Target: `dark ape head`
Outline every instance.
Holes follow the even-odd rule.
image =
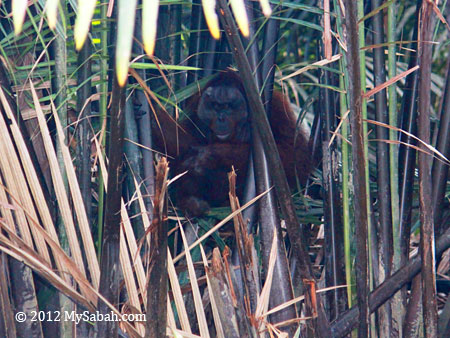
[[[198,117],[209,129],[213,140],[227,142],[237,140],[241,142],[248,142],[249,134],[249,125],[248,120],[249,118],[248,107],[241,81],[235,73],[230,71],[221,74],[207,85],[201,96],[198,109]]]

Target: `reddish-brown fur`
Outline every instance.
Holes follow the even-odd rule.
[[[173,176],[188,171],[176,184],[177,188],[177,204],[191,215],[196,216],[203,214],[212,206],[226,205],[228,194],[228,185],[227,174],[233,165],[238,175],[237,187],[238,193],[242,193],[246,175],[250,146],[250,138],[241,139],[237,137],[224,141],[220,141],[209,135],[210,130],[203,124],[203,136],[193,124],[202,124],[197,115],[199,102],[202,93],[210,86],[233,86],[238,88],[245,97],[245,93],[240,79],[235,72],[228,71],[220,74],[218,78],[209,83],[200,94],[194,97],[188,105],[191,111],[190,117],[192,121],[185,119],[177,125],[166,113],[158,112],[158,123],[153,127],[154,139],[156,148],[174,158],[171,162]],[[290,107],[290,103],[282,93],[275,91],[273,94],[272,107],[269,121],[288,180],[291,186],[295,186],[296,173],[301,183],[305,182],[312,167],[312,161],[306,137],[302,131],[296,125],[296,118]]]

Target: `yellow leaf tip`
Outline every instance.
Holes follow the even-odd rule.
[[[211,34],[212,36],[215,40],[219,40],[220,38],[220,31],[217,27],[217,29],[210,29]]]
[[[85,40],[86,39],[75,38],[75,47],[76,51],[80,51],[82,48],[84,44]]]
[[[272,9],[269,7],[267,8],[263,8],[263,13],[265,17],[270,17],[272,13]]]
[[[126,85],[128,74],[128,64],[126,67],[122,66],[120,66],[116,67],[116,71],[117,81],[120,87],[124,87]]]
[[[268,0],[260,0],[260,6],[261,4],[262,11],[265,17],[269,17],[272,13],[272,9],[271,8]]]
[[[241,25],[240,28],[241,32],[244,37],[249,37],[249,29],[248,24],[246,25]]]
[[[147,55],[149,56],[153,56],[154,52],[154,43],[150,46],[144,46],[144,49]]]
[[[22,30],[22,26],[21,25],[19,26],[15,26],[14,28],[14,32],[15,36],[21,35],[20,34]]]
[[[214,12],[214,16],[205,16],[206,18],[207,25],[211,34],[213,38],[217,40],[220,39],[220,30],[219,28],[217,15]]]

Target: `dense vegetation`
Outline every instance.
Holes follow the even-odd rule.
[[[225,0],[188,2],[169,0],[160,2],[148,0],[42,1],[13,0],[0,2],[0,314],[0,337],[106,336],[188,337],[344,337],[353,332],[360,337],[450,337],[449,267],[450,229],[450,187],[448,174],[450,161],[450,76],[449,37],[450,7],[447,2],[378,0],[270,1],[271,15],[265,2],[231,0],[233,15]],[[176,119],[189,118],[188,100],[217,73],[231,66],[238,70],[246,90],[255,135],[252,149],[257,187],[240,200],[231,192],[230,207],[214,208],[203,218],[186,218],[171,197],[178,180],[170,175],[170,161],[152,148],[151,124],[158,124],[154,110],[165,110]],[[304,187],[300,183],[291,197],[265,117],[273,87],[283,91],[297,107],[298,122],[308,131],[314,159],[319,163]],[[103,320],[96,313],[129,317],[120,322]],[[228,183],[232,192],[235,178],[231,175]],[[74,312],[87,315],[76,322]],[[221,22],[215,23],[214,7]],[[16,314],[25,313],[24,322]]]

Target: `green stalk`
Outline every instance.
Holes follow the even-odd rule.
[[[368,227],[367,232],[367,237],[369,280],[369,290],[373,290],[374,286],[373,264],[377,264],[377,262],[373,262],[372,257],[372,250],[377,250],[377,248],[372,248],[372,227],[374,226],[371,222],[371,202],[369,166],[368,136],[367,111],[367,100],[363,98],[361,105],[362,110],[361,111],[363,122],[363,139],[365,163],[366,194],[367,208],[367,223]],[[366,67],[365,52],[363,48],[365,45],[365,21],[361,21],[358,26],[359,34],[360,57],[361,89],[363,93],[366,91]],[[358,14],[358,18],[364,18],[364,0],[359,0],[357,6]],[[376,333],[375,324],[375,316],[370,316],[371,330],[371,334],[373,337]]]
[[[344,76],[339,76],[339,85],[342,90],[340,94],[340,115],[343,122],[340,130],[343,140],[341,144],[342,178],[342,198],[343,216],[344,238],[344,252],[346,281],[347,287],[347,292],[349,308],[353,306],[354,284],[355,274],[353,266],[353,258],[351,257],[352,247],[352,234],[355,232],[354,225],[351,220],[351,198],[349,182],[350,173],[351,153],[349,150],[349,145],[346,141],[348,138],[348,117],[345,116],[348,110],[346,92],[348,85],[348,75],[345,56],[345,51],[341,48],[340,52],[344,55],[340,61],[339,67]],[[342,29],[343,25],[341,11],[337,10],[336,26],[340,36],[344,36]],[[334,8],[339,8],[336,0],[334,2]]]
[[[392,209],[393,225],[394,267],[393,271],[398,270],[400,263],[400,258],[399,231],[398,227],[399,223],[399,215],[398,174],[398,145],[391,143],[390,146],[390,171],[391,189]],[[389,78],[393,78],[396,74],[396,64],[395,55],[396,51],[395,38],[395,25],[396,21],[395,12],[395,2],[388,7],[388,31],[387,36],[389,45],[388,50],[388,74]],[[388,87],[389,101],[389,124],[396,127],[398,123],[396,90],[396,84],[394,83]],[[396,130],[389,129],[389,139],[392,141],[396,141],[398,136]]]
[[[343,215],[344,237],[345,270],[347,287],[348,305],[350,309],[352,305],[352,283],[354,272],[352,267],[351,246],[351,237],[352,232],[350,220],[350,209],[351,199],[349,191],[349,162],[351,161],[348,142],[344,141],[348,139],[348,119],[345,115],[347,111],[347,102],[345,93],[340,93],[340,117],[344,120],[341,126],[341,132],[343,140],[341,144],[342,178],[342,199]],[[344,80],[342,76],[339,79],[339,84],[341,89],[345,88]],[[346,69],[342,62],[340,62],[340,69]]]
[[[108,27],[107,8],[106,3],[101,6],[101,24],[102,28],[101,33],[101,46],[100,69],[100,77],[101,81],[100,88],[101,95],[99,100],[100,116],[100,126],[103,126],[107,115],[107,111],[108,83],[107,79],[108,67]],[[103,229],[104,205],[104,184],[102,175],[99,175],[98,209],[98,247],[97,251],[99,260],[101,256],[101,248]],[[103,149],[105,149],[106,139],[106,135],[104,135],[101,144]]]
[[[66,25],[62,24],[62,31],[55,30],[55,39],[52,43],[54,58],[54,70],[55,76],[52,80],[52,94],[56,94],[54,102],[57,109],[57,113],[63,129],[66,133],[67,140],[68,112],[67,93],[67,59],[66,38],[67,34]],[[61,214],[58,211],[57,218],[58,237],[61,247],[66,253],[70,252],[68,239]],[[66,191],[68,191],[68,183],[63,156],[61,149],[63,145],[56,139],[56,153],[64,184]],[[74,310],[73,302],[65,295],[60,292],[59,299],[61,312],[69,312]],[[60,328],[60,337],[72,337],[73,324],[68,322],[62,322]],[[65,1],[60,4],[62,8],[58,16],[60,20],[64,21],[66,17],[65,12],[66,10]]]
[[[398,145],[390,142],[389,149],[391,198],[392,221],[393,231],[393,266],[391,270],[393,273],[400,268],[401,262],[401,251],[399,226],[400,222],[399,215],[399,198],[398,175]],[[387,14],[387,29],[388,51],[388,77],[393,78],[396,74],[396,52],[395,35],[396,17],[395,15],[396,1],[395,1],[388,7]],[[403,319],[405,311],[402,300],[401,293],[397,293],[394,297],[392,304],[393,328],[399,331],[399,336],[403,336]],[[389,111],[389,125],[398,127],[397,101],[396,96],[396,85],[395,83],[388,87]],[[398,138],[397,132],[389,128],[389,141],[396,141]]]
[[[364,139],[365,173],[366,171],[366,185],[367,195],[368,221],[369,229],[368,233],[369,253],[369,265],[370,283],[371,289],[373,288],[372,261],[372,257],[370,253],[371,249],[370,242],[371,244],[371,233],[370,229],[372,225],[370,221],[371,209],[370,195],[369,174],[368,144],[368,140],[367,137],[368,133],[367,116],[367,103],[366,99],[362,99],[362,111]],[[365,92],[366,90],[366,67],[365,52],[362,48],[365,46],[365,42],[364,21],[359,23],[359,34],[360,56],[361,87],[362,91]],[[358,17],[361,18],[364,16],[364,2],[360,0],[358,3]]]

